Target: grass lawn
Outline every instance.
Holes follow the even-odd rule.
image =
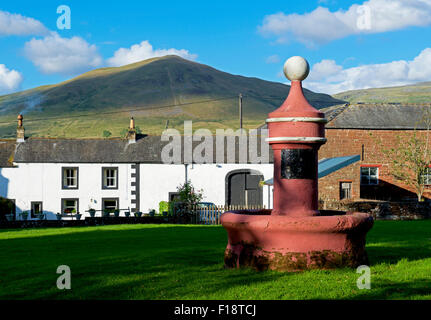
[[[371,266],[371,290],[359,290],[355,284],[359,275],[352,268],[327,271],[309,271],[297,273],[257,272],[250,270],[224,270],[223,265],[223,254],[227,240],[225,230],[220,226],[139,225],[46,229],[0,230],[0,299],[431,299],[431,220],[423,221],[377,221],[369,234],[367,247]],[[72,289],[60,291],[56,287],[58,265],[70,265],[72,276]]]

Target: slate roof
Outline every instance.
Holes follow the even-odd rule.
[[[426,125],[421,121],[423,117],[424,113],[427,109],[431,110],[431,104],[392,103],[368,104],[362,104],[358,103],[345,106],[339,106],[336,108],[327,108],[322,110],[330,121],[325,127],[329,129],[381,129],[426,129]]]
[[[144,135],[139,137],[136,143],[131,144],[125,139],[57,139],[29,138],[23,143],[18,144],[13,140],[0,140],[0,167],[8,167],[13,166],[13,162],[46,163],[162,163],[161,158],[162,149],[169,142],[162,142],[160,136],[148,136]],[[344,104],[321,109],[329,121],[325,128],[329,129],[427,129],[420,121],[425,110],[431,109],[431,104],[408,104],[404,103],[364,104]],[[239,152],[238,141],[236,141],[236,154],[235,163],[239,163]],[[213,153],[213,162],[217,164],[215,140],[214,138]],[[228,163],[226,148],[227,144],[225,141],[225,159],[224,163]],[[269,154],[271,164],[273,161],[273,153],[270,149]],[[201,143],[196,140],[193,144],[194,148]],[[266,124],[259,128],[266,128]]]
[[[163,147],[170,142],[161,140],[161,136],[144,136],[138,138],[136,143],[130,143],[125,139],[53,139],[31,138],[27,139],[24,143],[17,144],[16,152],[14,156],[14,161],[18,163],[22,162],[29,163],[163,163],[161,157]],[[239,142],[236,138],[235,157],[235,163],[239,163]],[[213,162],[216,163],[216,140],[214,137],[213,146]],[[228,163],[227,154],[227,141],[225,141],[225,163]],[[200,141],[193,141],[193,149],[201,143]],[[269,152],[270,162],[272,162],[272,152]],[[184,146],[184,137],[182,137],[182,146]],[[182,160],[183,156],[184,148],[182,148]]]
[[[0,167],[13,167],[13,162],[15,149],[16,145],[15,140],[0,140]]]

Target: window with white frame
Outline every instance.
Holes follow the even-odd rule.
[[[78,213],[78,199],[62,199],[62,213]]]
[[[105,211],[109,212],[113,212],[118,209],[119,209],[119,199],[117,198],[103,198],[102,201],[102,208],[105,213]]]
[[[114,189],[118,188],[118,168],[116,167],[104,167],[106,168],[102,168],[103,185],[101,186],[105,189]]]
[[[340,200],[349,199],[351,199],[352,195],[352,182],[346,181],[348,182],[340,182]]]
[[[74,167],[75,168],[71,168],[67,167],[69,168],[62,168],[62,174],[63,186],[62,184],[63,189],[77,189],[78,187],[78,168]]]
[[[431,185],[431,169],[430,167],[426,167],[424,171],[421,176],[421,184],[426,185]]]
[[[361,167],[361,185],[378,185],[379,179],[378,181],[379,169],[378,167]]]

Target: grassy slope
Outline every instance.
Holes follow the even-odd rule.
[[[170,127],[181,128],[183,120],[193,120],[196,124],[196,128],[206,127],[210,129],[238,127],[238,93],[244,94],[243,104],[245,124],[246,128],[254,128],[264,122],[267,113],[279,107],[289,92],[289,86],[279,83],[229,74],[199,63],[192,62],[175,56],[160,57],[117,68],[104,68],[91,71],[68,81],[55,85],[42,87],[0,97],[0,137],[15,136],[16,118],[17,114],[24,111],[26,131],[28,135],[60,137],[100,137],[104,130],[109,130],[116,136],[120,136],[121,130],[128,127],[128,119],[132,114],[136,119],[137,125],[146,133],[155,134],[160,133],[165,126],[166,120],[170,118]],[[305,90],[305,94],[314,105],[324,107],[340,102],[328,95],[318,94]],[[85,117],[70,119],[28,122],[32,119],[56,117],[63,118],[80,114],[90,114]],[[100,115],[100,112],[119,112],[111,115]],[[231,98],[229,100],[207,101],[227,97]],[[155,107],[175,105],[176,106],[156,109]]]
[[[359,290],[355,284],[359,275],[353,269],[345,269],[326,271],[310,271],[299,273],[256,272],[251,270],[224,270],[222,260],[226,242],[226,232],[219,226],[128,225],[97,227],[0,231],[0,299],[215,299],[431,299],[431,240],[430,236],[431,220],[425,221],[377,221],[368,236],[367,248],[370,259],[372,275],[372,290]],[[59,291],[55,286],[57,277],[56,268],[64,264],[69,265],[72,273],[72,291]]]
[[[377,88],[358,90],[347,91],[333,95],[335,98],[340,99],[354,103],[358,102],[373,103],[389,102],[408,103],[431,103],[431,82],[424,82],[413,85],[382,88]]]

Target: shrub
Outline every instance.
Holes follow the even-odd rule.
[[[159,204],[159,213],[161,214],[165,211],[169,212],[169,203],[165,201],[160,201]]]

